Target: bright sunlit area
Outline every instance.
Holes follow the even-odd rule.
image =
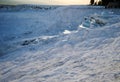
[[[53,5],[72,5],[85,4],[89,4],[89,0],[0,0],[1,5],[2,3],[5,4],[43,4],[46,5],[44,4]]]

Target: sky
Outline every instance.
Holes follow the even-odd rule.
[[[89,4],[90,0],[0,0],[0,4],[45,4],[49,5],[47,4],[52,5],[72,5],[85,4]]]

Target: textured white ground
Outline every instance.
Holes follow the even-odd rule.
[[[58,7],[54,6],[46,10],[44,8],[36,10],[35,9],[21,10],[18,11],[10,9],[0,9],[0,82],[120,82],[120,9],[105,9],[101,7],[83,6],[64,6]]]

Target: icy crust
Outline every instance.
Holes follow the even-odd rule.
[[[67,7],[60,7],[56,10],[44,13],[42,12],[36,14],[36,16],[32,17],[35,12],[29,14],[25,12],[21,13],[6,13],[0,15],[1,19],[3,15],[6,21],[10,16],[14,14],[16,16],[9,19],[13,20],[18,24],[20,21],[15,21],[24,19],[22,22],[26,23],[29,22],[33,24],[33,26],[29,27],[25,24],[23,28],[18,28],[11,24],[11,31],[4,32],[10,27],[6,27],[10,24],[10,21],[6,22],[0,20],[1,23],[0,32],[2,36],[4,33],[4,37],[1,37],[1,48],[0,46],[1,53],[0,62],[0,82],[119,82],[120,80],[120,17],[117,11],[117,15],[115,10],[105,10],[101,8],[100,11],[97,9],[89,9],[84,10],[84,6],[71,6]],[[24,18],[26,17],[30,19],[39,20],[43,23],[37,24]],[[9,37],[8,34],[16,37],[9,40],[10,39],[5,40],[5,37]],[[12,29],[21,30],[16,32],[18,33],[13,33]],[[47,29],[47,33],[41,32]],[[41,24],[45,24],[43,29]],[[19,16],[24,17],[19,19]],[[76,10],[76,14],[72,14],[75,12]],[[65,22],[68,20],[69,18],[69,22]],[[30,28],[30,31],[26,28]],[[6,14],[9,16],[7,18]],[[15,14],[20,14],[18,16]],[[104,10],[104,12],[100,12]],[[91,14],[87,13],[90,12]],[[35,26],[37,25],[40,27]],[[6,24],[6,26],[3,25]]]

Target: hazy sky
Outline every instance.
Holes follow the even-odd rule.
[[[68,5],[81,4],[89,4],[90,0],[0,0],[0,3],[3,4],[51,4],[58,5],[56,4],[61,5],[66,5],[64,4]]]

